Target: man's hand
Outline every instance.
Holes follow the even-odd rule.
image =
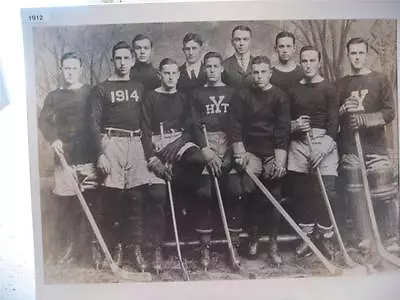
[[[151,157],[148,164],[147,165],[148,169],[153,172],[156,176],[165,180],[170,181],[172,178],[172,170],[164,164],[162,162],[159,158],[154,156],[155,157]]]
[[[309,161],[312,169],[317,168],[323,159],[324,159],[325,155],[326,154],[321,151],[316,151],[315,150],[311,153]]]
[[[51,144],[51,148],[58,154],[64,154],[63,148],[63,144],[61,140],[58,139],[52,142],[54,143]]]
[[[275,149],[274,154],[274,163],[273,170],[274,170],[271,175],[271,179],[276,179],[281,178],[286,174],[287,160],[287,151],[282,149]]]
[[[245,170],[249,162],[250,158],[249,153],[247,152],[244,152],[240,153],[235,153],[234,156],[234,160],[235,164],[239,167],[240,170]]]
[[[344,103],[339,109],[339,115],[350,114],[358,113],[362,111],[362,110],[360,107],[359,102],[357,99],[352,96],[351,96],[347,98]]]
[[[311,129],[310,122],[310,117],[306,115],[302,115],[304,116],[301,116],[295,120],[291,122],[291,131],[294,132],[308,133]]]
[[[222,168],[222,161],[220,157],[209,147],[205,147],[201,149],[201,152],[206,162],[209,169],[213,175],[214,176],[218,177],[221,175],[222,171],[221,166]]]
[[[107,157],[103,154],[101,154],[99,158],[97,163],[97,167],[105,174],[109,174],[111,171],[111,165]]]
[[[167,163],[171,163],[175,160],[180,149],[184,146],[187,141],[186,137],[181,136],[174,141],[168,144],[160,150],[157,154],[157,155],[162,161]]]

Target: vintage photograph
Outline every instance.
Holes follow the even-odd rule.
[[[396,271],[400,266],[398,168],[397,65],[397,21],[392,19],[286,20],[179,22],[66,26],[38,26],[32,29],[36,98],[44,284],[77,284],[88,283],[236,280],[376,274]]]

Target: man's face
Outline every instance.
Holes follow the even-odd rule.
[[[358,70],[362,69],[366,65],[367,61],[367,47],[364,43],[361,43],[357,44],[350,44],[349,47],[348,55],[351,66],[353,69]]]
[[[160,72],[161,80],[162,83],[166,88],[171,89],[176,88],[177,82],[179,78],[179,74],[178,67],[176,64],[168,64],[163,66]]]
[[[236,53],[241,54],[241,55],[246,53],[249,52],[251,41],[251,35],[249,31],[245,31],[237,30],[233,33],[232,40],[232,44],[236,52]]]
[[[262,89],[268,86],[270,82],[270,80],[272,73],[269,64],[263,63],[259,63],[261,64],[253,64],[252,67],[252,75],[254,83],[257,87]]]
[[[134,45],[133,46],[135,56],[137,60],[143,63],[148,63],[150,60],[151,55],[151,51],[152,49],[150,40],[146,39],[141,40],[135,41]]]
[[[313,78],[317,75],[319,74],[319,69],[321,65],[319,59],[318,55],[319,56],[317,51],[313,50],[308,50],[301,53],[300,62],[305,76],[309,78]]]
[[[75,58],[69,58],[64,60],[61,69],[64,80],[69,84],[74,84],[79,82],[81,73],[81,64],[79,60]]]
[[[280,62],[285,63],[289,61],[293,56],[295,49],[294,43],[292,38],[288,37],[284,37],[279,39],[278,40],[275,49],[276,49],[278,56]]]
[[[114,56],[112,60],[114,65],[116,75],[121,76],[121,77],[126,75],[129,74],[130,70],[133,65],[133,59],[131,51],[128,49],[117,49],[114,54]]]
[[[223,67],[220,59],[216,57],[210,57],[212,58],[208,58],[205,62],[205,68],[206,76],[208,81],[213,83],[218,82],[221,80],[221,75],[223,71]]]
[[[186,60],[189,64],[193,64],[197,62],[200,58],[201,54],[201,46],[196,42],[192,40],[188,42],[183,46],[183,51],[186,58]]]

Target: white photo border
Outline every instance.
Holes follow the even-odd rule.
[[[22,9],[21,14],[23,28],[26,72],[28,130],[34,240],[36,275],[36,287],[37,299],[97,299],[187,299],[243,299],[248,296],[254,299],[275,299],[279,300],[300,299],[386,299],[400,299],[400,273],[392,274],[363,276],[296,279],[283,278],[279,279],[253,280],[239,281],[235,280],[225,281],[179,282],[157,283],[60,285],[45,285],[43,275],[42,241],[38,152],[36,105],[36,91],[32,28],[38,26],[61,26],[164,22],[215,21],[231,21],[301,19],[397,19],[397,52],[399,48],[400,35],[399,30],[400,2],[390,1],[331,1],[226,1],[220,2],[207,1],[203,2],[147,3],[112,4],[71,7]],[[39,20],[32,20],[29,16],[42,16]],[[400,85],[399,67],[397,71],[398,89]],[[397,54],[398,67],[400,64],[400,58]]]

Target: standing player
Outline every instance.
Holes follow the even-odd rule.
[[[275,44],[275,50],[278,54],[279,64],[273,67],[273,70],[271,80],[271,84],[280,87],[282,90],[287,91],[295,84],[299,82],[303,78],[304,74],[300,66],[296,63],[294,59],[294,55],[296,51],[295,42],[295,37],[293,33],[285,31],[283,31],[277,34]]]
[[[392,163],[389,158],[385,135],[385,126],[391,123],[395,116],[394,101],[390,84],[386,76],[367,67],[368,57],[368,44],[363,38],[357,37],[347,41],[347,53],[351,67],[351,74],[344,77],[338,81],[337,86],[340,99],[341,129],[340,137],[341,147],[341,167],[346,178],[346,183],[361,186],[360,167],[366,167],[369,179],[374,207],[377,218],[379,230],[388,250],[398,249],[398,223],[396,193],[395,183],[393,177]],[[369,224],[362,189],[355,193],[347,193],[348,200],[353,210],[353,222],[360,240],[359,247],[364,250],[368,250],[370,242]],[[365,158],[366,166],[360,166],[354,139],[354,133],[358,129]]]
[[[232,100],[231,108],[230,139],[232,143],[235,163],[242,169],[246,168],[258,176],[277,199],[281,200],[281,192],[282,178],[286,172],[287,148],[288,150],[290,123],[290,111],[289,102],[285,93],[277,87],[271,85],[269,81],[271,76],[271,62],[266,56],[256,56],[251,63],[251,72],[255,85],[247,89],[240,90]],[[279,231],[280,218],[278,213],[271,205],[267,205],[267,201],[257,193],[255,185],[246,174],[231,175],[236,181],[236,189],[241,191],[243,196],[252,203],[253,213],[251,222],[257,225],[256,215],[262,220],[270,220],[270,241],[268,254],[272,263],[279,264],[283,261],[278,250],[277,236]],[[259,236],[259,231],[256,226],[252,226],[251,241],[258,240]]]
[[[207,80],[207,83],[202,87],[195,90],[192,102],[195,124],[195,132],[196,142],[201,149],[201,153],[208,168],[203,170],[203,175],[198,179],[200,183],[198,190],[196,192],[195,211],[197,212],[196,229],[200,236],[201,246],[201,258],[200,263],[206,270],[210,261],[210,252],[209,254],[211,235],[213,230],[212,225],[212,209],[217,200],[215,198],[215,190],[209,172],[220,178],[221,187],[225,204],[228,226],[236,254],[239,246],[239,234],[242,229],[242,214],[241,216],[242,204],[240,198],[241,194],[235,194],[234,190],[229,188],[229,174],[231,170],[231,149],[230,144],[227,138],[229,108],[234,89],[225,85],[220,78],[223,71],[221,54],[214,52],[208,52],[204,58],[204,63]],[[206,128],[208,137],[209,145],[208,147],[202,129],[203,124]],[[234,266],[240,262],[232,262]],[[239,258],[237,253],[234,258]]]
[[[149,225],[149,231],[153,254],[152,267],[157,273],[160,272],[162,265],[161,243],[165,232],[165,215],[164,211],[167,195],[165,180],[171,180],[171,169],[166,167],[163,161],[157,156],[159,152],[167,148],[184,135],[188,135],[188,131],[191,125],[190,118],[190,106],[184,94],[177,91],[176,87],[179,76],[178,65],[173,59],[165,58],[160,62],[159,71],[161,78],[161,86],[147,95],[143,106],[142,123],[143,136],[142,137],[145,154],[148,163],[148,167],[152,174],[150,180],[148,204],[148,208],[146,214],[146,221]],[[178,160],[185,152],[189,148],[196,145],[192,143],[182,145],[175,153],[171,162]],[[160,130],[160,123],[163,124],[164,132],[162,136]]]
[[[143,34],[137,34],[132,41],[132,47],[134,52],[135,58],[135,63],[130,72],[130,79],[142,83],[146,91],[151,91],[160,86],[160,80],[158,74],[158,69],[154,68],[151,62],[151,58],[153,49],[153,44],[150,38]]]
[[[304,78],[290,90],[289,95],[291,102],[291,140],[288,158],[288,181],[291,185],[291,198],[295,200],[298,208],[297,217],[300,226],[309,236],[314,238],[325,255],[331,255],[326,240],[333,235],[333,228],[316,177],[312,170],[318,167],[321,173],[328,196],[333,206],[337,205],[338,199],[335,188],[335,182],[337,174],[338,154],[335,141],[338,127],[338,103],[334,86],[328,82],[319,74],[321,55],[317,49],[311,46],[304,46],[300,51],[300,61],[304,74]],[[300,257],[309,253],[309,249],[305,244],[301,244],[296,250],[296,254]],[[312,146],[307,141],[307,134],[311,136]]]
[[[206,81],[204,69],[201,58],[202,54],[203,42],[202,38],[199,34],[190,32],[185,35],[183,39],[183,47],[182,49],[185,56],[186,62],[179,67],[180,76],[178,82],[177,89],[188,97],[190,97],[193,91],[193,89],[204,85]]]
[[[224,71],[222,80],[226,84],[232,87],[237,88],[244,87],[248,87],[252,84],[251,69],[251,64],[252,56],[250,52],[252,33],[250,27],[243,25],[238,25],[232,30],[231,41],[232,45],[235,51],[234,55],[226,59],[223,63]]]
[[[92,126],[98,158],[97,165],[103,176],[101,191],[102,195],[101,208],[98,212],[100,227],[104,234],[106,242],[110,248],[114,250],[114,256],[117,263],[122,264],[124,249],[134,250],[134,262],[137,268],[143,271],[146,266],[141,252],[142,236],[142,218],[143,194],[148,182],[149,174],[140,138],[141,134],[140,121],[143,84],[130,80],[129,73],[133,63],[133,54],[130,45],[124,41],[119,41],[112,49],[112,60],[114,71],[110,78],[96,86],[91,92],[89,96],[91,107]]]
[[[89,139],[87,118],[88,112],[87,97],[90,91],[90,87],[81,83],[80,78],[82,67],[81,58],[71,51],[62,55],[61,60],[62,86],[48,94],[45,100],[44,105],[39,117],[39,127],[45,139],[51,146],[55,153],[64,155],[82,189],[86,200],[91,204],[94,197],[93,192],[89,188],[91,183],[95,184],[95,177],[94,166],[95,156]],[[87,250],[87,223],[74,189],[69,180],[68,171],[63,169],[56,154],[55,159],[54,186],[53,192],[57,209],[55,219],[55,232],[60,239],[54,243],[58,247],[58,252],[63,251],[64,255],[58,262],[65,262],[71,258],[80,260]],[[73,245],[72,251],[67,251],[69,245]],[[58,255],[62,253],[52,253]]]

